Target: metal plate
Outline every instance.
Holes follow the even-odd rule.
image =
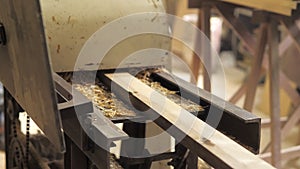
[[[161,72],[163,73],[154,73],[151,77],[160,82],[163,86],[171,90],[178,91],[180,90],[182,95],[181,96],[194,102],[198,103],[204,107],[207,107],[206,110],[212,109],[216,113],[222,113],[222,117],[219,122],[217,128],[220,131],[230,137],[253,153],[258,154],[260,147],[260,124],[261,119],[255,115],[234,105],[219,98],[214,96],[208,92],[204,90],[200,89],[196,86],[176,77],[175,75],[171,75],[167,73]],[[209,124],[210,123],[209,119],[207,122],[207,115],[207,114],[200,118],[204,120]],[[180,89],[176,86],[179,85]]]
[[[159,66],[163,65],[170,64],[170,60],[165,51],[159,52],[152,50],[148,53],[143,49],[150,49],[148,48],[170,50],[171,39],[167,37],[156,34],[148,34],[154,30],[162,34],[169,34],[169,26],[165,18],[161,13],[165,12],[163,1],[159,0],[103,0],[89,0],[83,5],[82,0],[42,0],[41,4],[44,24],[46,28],[47,42],[52,62],[52,67],[55,72],[67,72],[77,70],[86,70],[111,69],[133,67]],[[78,59],[79,53],[82,58]],[[82,52],[82,48],[86,50]],[[102,56],[105,59],[101,60]]]
[[[0,4],[1,8],[0,13],[0,22],[2,22],[5,28],[7,38],[7,42],[6,46],[0,48],[0,79],[4,85],[21,106],[25,109],[30,116],[37,124],[50,140],[61,151],[65,150],[61,121],[57,106],[56,96],[52,76],[52,72],[48,55],[40,7],[39,0],[33,0],[23,1],[17,0],[0,0]]]

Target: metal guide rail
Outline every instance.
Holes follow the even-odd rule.
[[[113,141],[127,139],[127,135],[135,137],[145,137],[145,124],[137,124],[151,118],[156,112],[152,109],[149,114],[140,114],[136,111],[134,116],[127,116],[105,117],[105,113],[98,108],[80,92],[72,89],[71,84],[64,79],[57,75],[54,76],[57,94],[60,102],[58,106],[61,112],[64,130],[69,137],[75,140],[75,142],[83,150],[92,150],[87,143],[91,141],[80,126],[75,110],[82,110],[82,115],[89,119],[92,115],[92,118],[98,118],[100,126],[94,123],[92,128],[93,132],[98,133],[101,137],[105,136],[103,140],[104,144],[109,147]],[[222,117],[219,125],[217,129],[243,146],[254,153],[258,153],[259,149],[260,135],[260,119],[253,115],[226,102]],[[185,97],[194,103],[199,105],[205,109],[197,112],[188,112],[205,121],[208,111],[212,106],[221,109],[220,104],[225,101],[219,99],[214,103],[210,102],[212,95],[178,78],[174,79],[174,76],[162,71],[150,73],[149,78],[158,83],[167,90],[174,91],[179,91],[179,87],[181,92],[176,92],[177,95]],[[163,154],[154,155],[150,158],[142,158],[138,159],[132,158],[121,158],[120,161],[123,166],[137,164],[143,165],[148,162],[156,161],[166,159],[182,159],[184,155],[179,151],[167,152]],[[141,109],[149,108],[144,102],[132,96],[129,101],[124,95],[129,92],[121,88],[116,88],[114,95],[125,104],[131,105],[133,103]],[[226,166],[230,168],[226,163],[219,159],[219,162],[213,154],[207,152],[200,155],[212,166]],[[111,89],[111,85],[115,83],[106,75],[106,71],[98,71],[96,78],[100,80],[101,84],[106,86],[107,90]],[[169,126],[173,124],[163,118],[157,118],[154,122],[167,131]],[[195,146],[201,145],[188,139],[184,139],[181,145],[185,151]],[[124,123],[123,129],[126,134],[119,130],[113,123]],[[72,94],[80,97],[74,106],[72,101],[73,97]],[[84,151],[90,159],[97,158],[88,155],[88,151]],[[108,152],[100,154],[107,154],[104,158],[108,159]],[[200,92],[193,93],[196,88]],[[179,163],[173,163],[174,166],[181,164]],[[78,129],[74,130],[75,123]],[[103,163],[98,166],[104,167]],[[97,113],[87,113],[89,112],[99,112]],[[83,132],[76,132],[80,130]],[[131,70],[123,71],[126,72]],[[137,130],[137,125],[139,129]],[[94,159],[96,161],[100,160]]]
[[[257,168],[272,168],[271,166],[256,156],[240,146],[236,143],[217,131],[212,134],[211,138],[207,138],[204,142],[199,141],[200,140],[200,132],[204,127],[204,122],[200,120],[190,113],[181,108],[181,107],[160,94],[155,95],[156,97],[152,103],[150,97],[151,93],[156,91],[145,84],[144,84],[133,76],[128,73],[124,72],[125,73],[104,74],[102,78],[108,84],[119,86],[118,93],[121,97],[126,93],[131,95],[137,102],[141,102],[146,106],[152,109],[155,113],[159,114],[160,117],[155,120],[155,123],[165,130],[168,130],[169,126],[176,125],[177,130],[168,134],[176,137],[179,133],[187,135],[181,142],[184,146],[214,167],[219,168],[251,168],[254,166]],[[255,118],[255,116],[250,115],[242,111],[238,113],[231,113],[231,116],[245,115],[239,119],[245,118],[252,122],[258,122],[258,130],[259,128],[259,120]],[[186,130],[190,124],[184,121],[188,119],[182,119],[181,113],[185,113],[186,117],[197,119],[194,126],[192,127],[191,131]],[[226,105],[227,111],[234,108],[232,105]],[[160,100],[165,99],[164,105],[156,100]],[[209,103],[213,106],[218,106],[218,103]],[[131,99],[127,100],[128,103],[134,101]],[[160,109],[162,105],[165,109]],[[161,74],[161,77],[166,75]]]

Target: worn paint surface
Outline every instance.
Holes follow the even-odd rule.
[[[132,14],[142,12],[164,12],[165,10],[162,0],[125,0],[89,0],[85,1],[73,0],[41,0],[43,18],[47,36],[47,41],[52,62],[52,67],[56,72],[69,71],[73,71],[77,57],[81,49],[90,36],[96,32],[100,28],[118,18]],[[157,48],[168,49],[170,45],[170,40],[165,37],[146,34],[138,36],[134,36],[126,39],[117,44],[110,50],[102,64],[103,68],[110,68],[117,67],[122,60],[129,55],[139,50],[147,48]],[[159,25],[159,28],[166,32],[168,31],[168,25]],[[139,65],[139,63],[145,63],[144,59],[137,61],[133,61],[135,65]],[[156,22],[157,18],[153,18],[153,22]],[[126,26],[122,29],[126,31],[127,27]],[[93,62],[90,64],[98,64]],[[83,65],[83,69],[87,69]]]

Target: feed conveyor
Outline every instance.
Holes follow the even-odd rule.
[[[157,18],[158,13],[164,12],[163,1],[105,0],[88,2],[85,7],[80,1],[67,0],[63,1],[38,0],[20,1],[0,0],[1,9],[0,14],[1,29],[0,64],[0,79],[5,87],[5,117],[7,168],[51,168],[49,161],[45,162],[30,139],[29,131],[24,135],[20,130],[19,113],[26,111],[29,117],[33,119],[58,153],[63,153],[63,158],[56,159],[61,168],[151,168],[152,162],[168,159],[173,168],[197,168],[198,156],[215,168],[250,168],[254,165],[261,168],[273,168],[253,154],[259,152],[260,136],[260,118],[208,93],[187,82],[175,77],[164,69],[170,65],[168,54],[159,55],[151,61],[148,57],[139,57],[127,60],[125,66],[119,69],[119,64],[126,58],[126,54],[145,48],[153,48],[168,49],[170,42],[170,38],[146,34],[132,37],[123,41],[111,50],[100,65],[89,60],[75,69],[76,59],[88,38],[101,27],[105,26],[109,22],[117,18],[138,12],[150,12],[151,22],[158,30],[168,33],[169,29],[168,25]],[[143,140],[131,148],[126,145],[135,144],[128,138],[146,138],[146,121],[152,121],[176,140],[175,150],[152,154],[147,149]],[[220,113],[220,121],[216,131],[204,123],[211,109],[216,113]],[[152,105],[147,101],[147,97],[139,94],[149,91],[155,93],[156,97],[165,101],[166,105]],[[121,155],[128,154],[119,158],[111,155],[110,148],[116,146],[115,141],[122,141]],[[201,138],[201,132],[205,127],[213,130],[212,137]],[[127,81],[119,81],[124,78],[138,84],[127,88]],[[123,128],[116,127],[115,123],[123,123]],[[91,82],[87,77],[91,74],[95,81]],[[195,121],[196,126],[190,125],[188,120]],[[183,118],[175,112],[182,111]],[[75,74],[82,76],[78,81]],[[158,108],[166,106],[166,110]],[[142,152],[145,156],[137,156]]]

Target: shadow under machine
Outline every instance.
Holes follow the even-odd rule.
[[[18,1],[14,0],[0,0],[1,9],[0,14],[0,79],[5,88],[5,120],[6,164],[7,168],[55,168],[52,166],[63,168],[150,168],[155,161],[169,160],[168,164],[177,169],[188,168],[197,168],[199,157],[215,168],[238,168],[251,165],[256,165],[268,169],[269,165],[254,155],[259,152],[260,136],[260,118],[212,95],[174,76],[166,70],[170,64],[170,55],[166,51],[170,46],[170,38],[152,33],[132,34],[140,25],[149,26],[149,30],[158,30],[168,35],[169,31],[168,21],[163,19],[164,1],[132,0],[91,0],[86,2],[70,0],[59,1],[41,0]],[[37,143],[33,142],[27,126],[27,131],[23,134],[20,129],[19,114],[25,111],[38,126],[48,141],[46,145],[53,148],[53,153],[58,155],[46,160]],[[149,121],[158,126],[155,130],[166,133],[175,140],[176,145],[163,152],[153,152],[147,146],[147,139],[131,139],[135,138],[147,138],[147,130]],[[221,117],[216,131],[204,123],[211,113]],[[121,140],[120,158],[113,156],[109,150],[113,147]],[[214,132],[204,139],[200,137],[201,131],[206,128]],[[157,139],[151,142],[159,147],[164,141]],[[149,12],[142,15],[131,16],[138,12]],[[123,129],[118,128],[115,124],[123,124]],[[124,17],[114,22],[110,21]]]

